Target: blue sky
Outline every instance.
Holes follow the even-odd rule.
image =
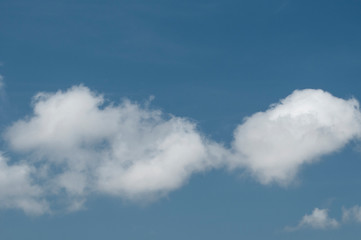
[[[0,237],[4,239],[222,239],[356,239],[361,233],[360,155],[361,115],[356,102],[361,99],[361,1],[294,1],[290,0],[222,1],[20,1],[1,0],[0,5],[0,74],[2,79],[0,113],[1,138],[0,177]]]

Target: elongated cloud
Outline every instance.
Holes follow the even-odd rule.
[[[234,134],[233,148],[235,153],[235,157],[231,164],[234,167],[245,167],[262,183],[266,184],[275,182],[286,185],[292,181],[302,165],[316,161],[323,155],[331,153],[340,149],[351,140],[355,138],[359,138],[361,134],[361,116],[358,102],[354,99],[345,100],[335,97],[328,93],[321,90],[317,90],[307,89],[294,91],[291,95],[270,107],[266,112],[259,112],[246,119],[244,123],[238,126]]]
[[[234,140],[230,149],[204,137],[197,129],[195,123],[187,119],[166,114],[124,99],[120,104],[106,103],[102,95],[94,93],[84,86],[75,86],[68,90],[54,93],[38,93],[33,100],[33,114],[16,122],[6,130],[4,136],[12,150],[21,154],[26,163],[23,167],[37,173],[24,175],[25,182],[36,182],[37,185],[28,185],[35,191],[23,191],[32,200],[36,195],[43,212],[47,212],[47,205],[42,203],[48,198],[57,199],[69,210],[76,210],[82,207],[88,195],[99,194],[119,196],[124,199],[140,201],[156,199],[184,185],[193,174],[211,169],[225,167],[236,170],[247,171],[263,184],[275,182],[285,185],[292,182],[301,166],[318,160],[322,155],[331,153],[340,149],[351,140],[361,136],[361,116],[356,99],[343,100],[321,90],[304,90],[296,91],[266,111],[257,113],[246,119],[234,132]],[[4,166],[4,171],[10,170]]]
[[[155,198],[179,187],[186,182],[192,173],[203,171],[220,165],[215,156],[224,151],[221,147],[203,138],[196,129],[195,124],[186,119],[172,116],[164,116],[160,111],[143,108],[136,104],[126,100],[119,105],[104,105],[103,97],[92,92],[87,87],[79,86],[64,92],[60,91],[54,94],[39,93],[33,100],[34,114],[30,119],[17,121],[6,133],[6,137],[13,149],[31,155],[30,160],[39,164],[48,170],[45,177],[51,179],[51,184],[44,186],[54,192],[66,192],[74,205],[69,208],[77,207],[86,195],[93,192],[112,194],[131,199]]]

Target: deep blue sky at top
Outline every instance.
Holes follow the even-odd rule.
[[[1,129],[20,117],[30,113],[30,98],[39,91],[54,91],[82,83],[116,102],[125,97],[142,103],[154,94],[153,106],[174,115],[187,117],[197,122],[202,132],[216,140],[229,144],[235,126],[252,113],[265,110],[271,104],[286,96],[296,89],[320,88],[345,99],[354,96],[361,101],[361,0],[338,1],[272,0],[175,1],[171,0],[137,1],[78,0],[74,1],[32,0],[0,0],[0,74],[4,76],[6,96],[2,108]],[[90,210],[65,216],[30,218],[21,213],[6,211],[0,214],[0,236],[9,239],[20,239],[23,234],[33,239],[98,239],[102,237],[109,239],[331,239],[355,239],[353,234],[361,234],[356,226],[329,232],[316,232],[280,233],[285,225],[294,225],[306,213],[319,206],[324,206],[336,202],[337,209],[344,204],[360,204],[358,173],[360,154],[350,150],[328,157],[328,161],[305,169],[301,175],[303,183],[288,190],[275,186],[265,187],[250,180],[240,179],[218,171],[204,176],[194,176],[188,185],[173,193],[167,198],[145,208],[126,204],[117,199],[93,199],[88,205]],[[340,158],[349,160],[340,167]]]
[[[2,1],[0,2],[1,46],[2,73],[6,78],[7,90],[12,102],[20,98],[24,103],[37,91],[64,89],[74,84],[82,83],[117,99],[125,96],[135,100],[143,100],[152,95],[156,96],[155,104],[173,114],[187,116],[203,122],[201,126],[219,137],[225,133],[229,135],[233,129],[232,123],[249,114],[264,109],[271,103],[299,88],[323,88],[342,98],[357,94],[355,86],[360,78],[361,46],[360,1],[158,1]]]

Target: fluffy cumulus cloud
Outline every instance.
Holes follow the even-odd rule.
[[[331,153],[341,148],[349,141],[361,135],[361,117],[357,101],[353,99],[346,100],[335,97],[321,90],[306,90],[296,91],[266,111],[257,113],[246,119],[235,131],[231,149],[202,136],[194,122],[184,118],[165,114],[160,111],[126,100],[118,104],[106,102],[103,96],[94,92],[83,86],[75,86],[67,90],[54,93],[38,93],[33,100],[33,114],[15,122],[4,132],[4,137],[13,151],[27,161],[18,165],[9,166],[5,160],[0,161],[0,170],[6,178],[0,179],[0,190],[9,188],[9,193],[4,190],[0,198],[4,207],[19,207],[30,213],[30,209],[38,213],[50,211],[45,199],[52,199],[50,209],[65,207],[69,210],[76,210],[82,207],[88,196],[92,194],[114,195],[125,199],[138,201],[151,200],[161,197],[185,184],[193,174],[211,169],[224,167],[245,170],[249,172],[264,184],[274,182],[286,184],[293,180],[300,166],[315,161],[325,154]],[[313,221],[317,225],[317,218],[321,223],[327,212],[316,210],[312,215],[304,218],[303,226]],[[10,189],[12,182],[18,182],[21,189]]]
[[[247,118],[243,124],[239,125],[235,131],[234,136],[233,148],[235,156],[231,164],[234,167],[245,167],[261,182],[265,184],[276,182],[282,184],[288,184],[293,180],[301,166],[316,161],[323,155],[331,153],[340,149],[352,139],[361,137],[361,116],[358,102],[354,99],[345,100],[333,96],[325,91],[308,89],[306,90],[297,90],[277,104],[271,105],[270,109],[264,112],[259,112]]]
[[[104,104],[104,98],[92,92],[84,86],[76,86],[65,92],[60,91],[52,94],[40,93],[33,100],[34,114],[24,120],[18,121],[7,130],[5,137],[10,144],[12,149],[26,154],[31,162],[40,166],[43,172],[45,189],[53,194],[64,193],[69,197],[69,208],[79,208],[85,196],[91,193],[104,193],[137,200],[155,198],[165,194],[169,191],[178,188],[187,181],[192,173],[204,171],[210,168],[216,167],[220,164],[217,155],[221,153],[223,149],[218,145],[207,140],[199,134],[194,123],[186,119],[173,116],[164,116],[161,111],[148,109],[126,100],[119,105]]]
[[[328,209],[323,209],[315,208],[311,214],[309,215],[306,214],[301,220],[297,226],[295,227],[286,227],[286,231],[293,231],[298,230],[302,228],[323,229],[329,229],[336,228],[339,226],[339,222],[335,219],[329,217],[328,214]]]

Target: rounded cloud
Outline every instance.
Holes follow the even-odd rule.
[[[360,137],[361,131],[361,116],[358,102],[354,99],[345,100],[340,98],[335,97],[325,91],[319,90],[307,89],[305,90],[297,90],[287,97],[276,104],[271,105],[270,109],[264,112],[259,112],[245,119],[244,123],[238,126],[234,133],[233,151],[235,155],[231,162],[232,167],[247,168],[259,181],[265,184],[273,182],[277,182],[281,184],[287,184],[293,180],[299,169],[304,164],[316,161],[323,155],[331,153],[338,150],[351,140]]]

